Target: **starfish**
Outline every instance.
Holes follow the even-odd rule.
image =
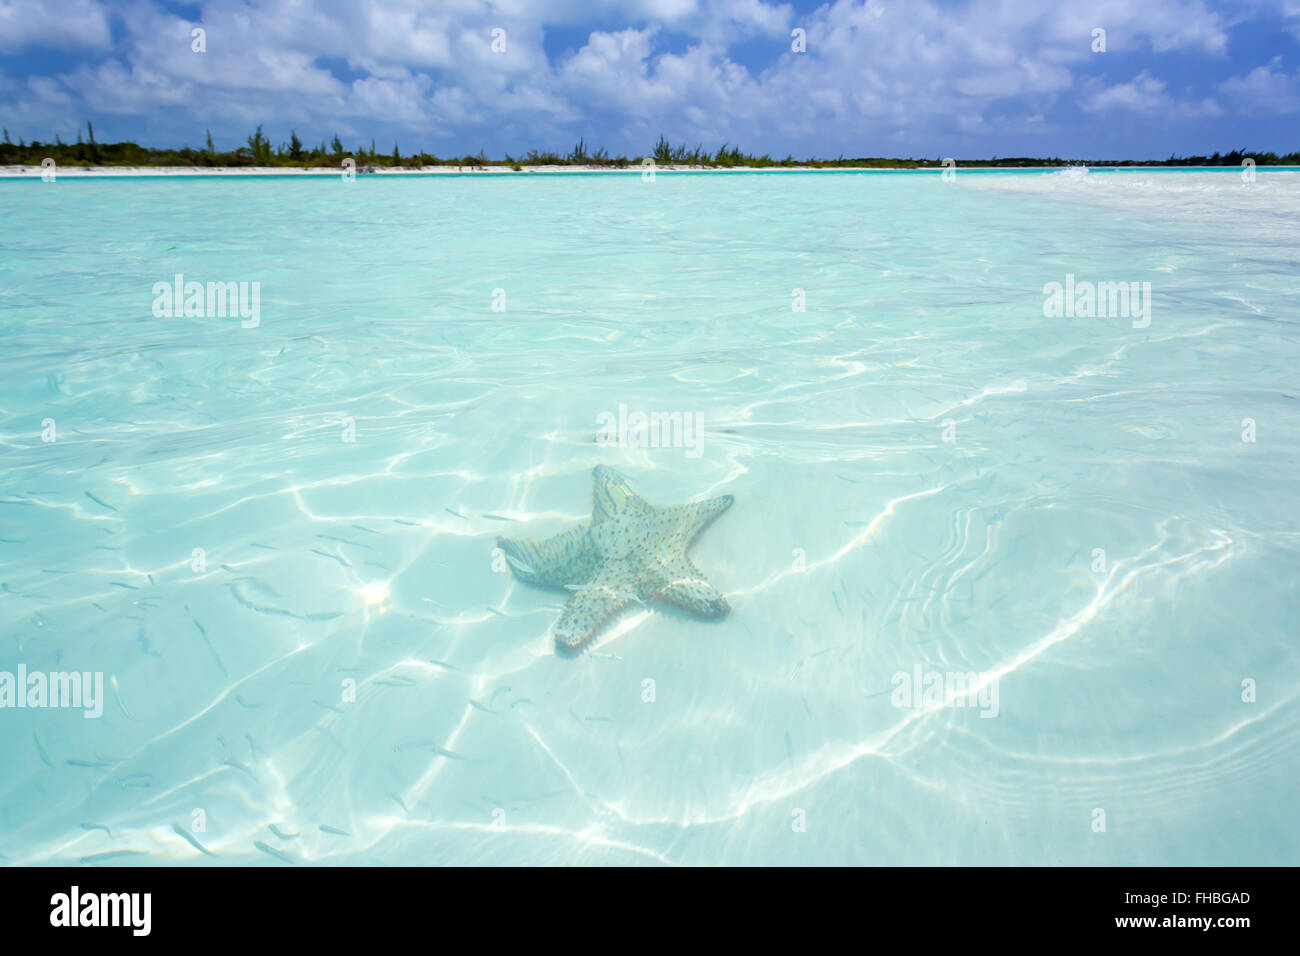
[[[594,468],[593,508],[590,522],[542,541],[497,538],[516,578],[527,583],[567,589],[572,592],[553,631],[558,643],[569,649],[581,649],[606,622],[631,602],[643,603],[652,599],[669,603],[703,618],[721,618],[731,610],[724,596],[706,581],[685,552],[705,527],[734,503],[731,495],[674,507],[656,508],[634,493],[623,476],[605,465]]]

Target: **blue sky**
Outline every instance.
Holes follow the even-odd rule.
[[[1053,3],[1030,0],[839,0],[829,3],[752,0],[221,0],[187,3],[146,0],[0,0],[0,120],[14,140],[73,140],[90,119],[100,140],[201,146],[208,128],[219,148],[239,146],[260,122],[274,143],[287,140],[291,128],[311,144],[338,133],[349,148],[374,138],[379,148],[456,155],[486,149],[493,157],[535,148],[566,151],[579,139],[631,157],[647,152],[659,135],[713,149],[725,142],[776,156],[1054,156],[1091,159],[1154,158],[1237,148],[1286,152],[1300,149],[1300,0],[1103,0]],[[205,30],[205,52],[193,51],[195,28]],[[793,51],[795,29],[804,31],[806,50]],[[1105,52],[1094,51],[1096,29],[1105,30]],[[504,30],[504,50],[493,50],[493,30]]]

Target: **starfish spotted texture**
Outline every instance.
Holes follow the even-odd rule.
[[[497,538],[516,578],[527,583],[568,589],[572,593],[554,629],[557,642],[570,650],[584,646],[604,624],[630,602],[664,601],[703,618],[723,618],[730,606],[687,557],[686,550],[706,526],[734,503],[731,495],[674,507],[656,508],[634,493],[623,476],[606,466],[595,467],[591,522],[542,541]]]

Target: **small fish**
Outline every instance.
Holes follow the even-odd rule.
[[[234,700],[243,707],[247,709],[254,709],[261,706],[261,704],[251,704],[246,701],[242,695],[235,695]]]
[[[434,746],[432,749],[437,753],[445,757],[452,759],[462,760],[467,759],[462,755],[439,746]]]
[[[102,612],[107,613],[106,609],[103,606],[96,602],[91,602],[91,606],[95,607]]]
[[[49,769],[54,769],[54,766],[51,762],[47,754],[45,749],[37,737],[34,734],[33,741],[41,760]]]
[[[394,793],[390,793],[385,795],[395,801],[405,812],[409,813],[409,810],[406,805],[399,796]]]
[[[460,672],[460,669],[444,661],[431,658],[429,662],[444,669],[452,671]]]
[[[146,576],[152,586],[156,586],[153,578],[152,574],[147,574]]]
[[[173,832],[184,839],[200,852],[210,857],[218,856],[205,847],[187,830],[174,822],[171,825]]]
[[[353,541],[342,537],[322,534],[317,534],[316,536],[324,539],[337,541],[358,547],[365,548],[369,550],[374,550],[370,546],[362,543]]]
[[[128,850],[117,850],[83,857],[78,861],[82,864],[96,863],[127,856],[143,855],[142,851]]]
[[[80,825],[81,829],[89,831],[98,830],[102,830],[108,835],[111,840],[112,836],[112,832],[110,827],[104,824],[86,823],[81,823]]]
[[[254,841],[253,845],[259,850],[284,862],[290,864],[294,864],[297,862],[288,855],[260,841]]]
[[[327,825],[320,825],[319,829],[326,834],[339,836],[350,837],[350,833],[341,829]]]
[[[408,687],[410,684],[388,679],[376,679],[374,683],[386,686],[403,687]]]
[[[278,838],[284,840],[296,839],[299,835],[298,833],[293,833],[291,834],[280,831],[282,830],[275,824],[269,824],[268,829]]]
[[[216,661],[224,676],[229,677],[229,674],[223,662],[208,637],[206,629],[203,626],[197,619],[187,605],[184,605],[185,610],[190,614],[192,621],[199,632],[201,637]]]
[[[396,523],[409,526],[415,527],[419,527],[421,525],[417,522],[414,522],[401,519],[391,519]]]
[[[359,530],[378,535],[380,532],[374,530],[357,524],[353,524],[352,527]]]
[[[611,723],[614,722],[612,718],[603,716],[589,716],[583,719],[590,722],[607,722]]]
[[[117,512],[117,509],[98,498],[88,491],[84,492],[86,497],[105,508],[109,509],[110,511]]]
[[[451,514],[464,520],[468,520],[466,516],[450,508],[445,508],[444,510]]]
[[[503,613],[491,607],[486,607],[484,608],[493,614],[502,617],[507,617]]]
[[[338,707],[313,698],[313,703],[339,714],[344,714],[344,711]]]
[[[260,549],[271,550],[278,550],[271,546],[266,545],[253,542],[255,543],[250,543],[250,547],[255,547]]]
[[[492,709],[479,701],[472,699],[468,700],[469,705],[479,710],[489,713],[495,713]]]
[[[124,589],[138,590],[140,589],[136,586],[122,582],[115,581],[111,581],[110,584]]]
[[[515,519],[510,518],[490,513],[486,513],[482,516],[491,520],[506,522],[513,522]]]
[[[129,720],[134,721],[135,719],[129,712],[125,706],[121,698],[118,682],[114,674],[110,679],[110,685],[117,703],[123,714]]]
[[[109,767],[113,766],[113,762],[107,761],[65,760],[66,765],[82,768],[90,768],[95,769]]]
[[[148,788],[152,786],[152,775],[143,773],[117,779],[118,784],[124,788]]]
[[[352,570],[353,566],[341,557],[321,550],[312,548],[311,552],[316,554],[336,561],[348,569]]]

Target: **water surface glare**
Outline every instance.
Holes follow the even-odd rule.
[[[1297,861],[1300,382],[1300,172],[1259,170],[1255,183],[1212,172],[859,175],[522,176],[0,181],[0,672],[103,672],[103,716],[56,708],[0,708],[0,862],[139,864],[1277,864]],[[549,632],[567,595],[518,583],[494,549],[497,536],[543,538],[587,519],[595,465],[613,466],[655,506],[731,494],[736,503],[699,538],[691,557],[732,606],[720,622],[637,604],[578,656],[558,654]],[[181,281],[258,284],[258,317],[155,315],[156,290]],[[1150,283],[1145,315],[1048,315],[1048,284]],[[641,413],[692,416],[696,443],[603,441],[600,423]],[[979,700],[900,692],[958,676]]]

